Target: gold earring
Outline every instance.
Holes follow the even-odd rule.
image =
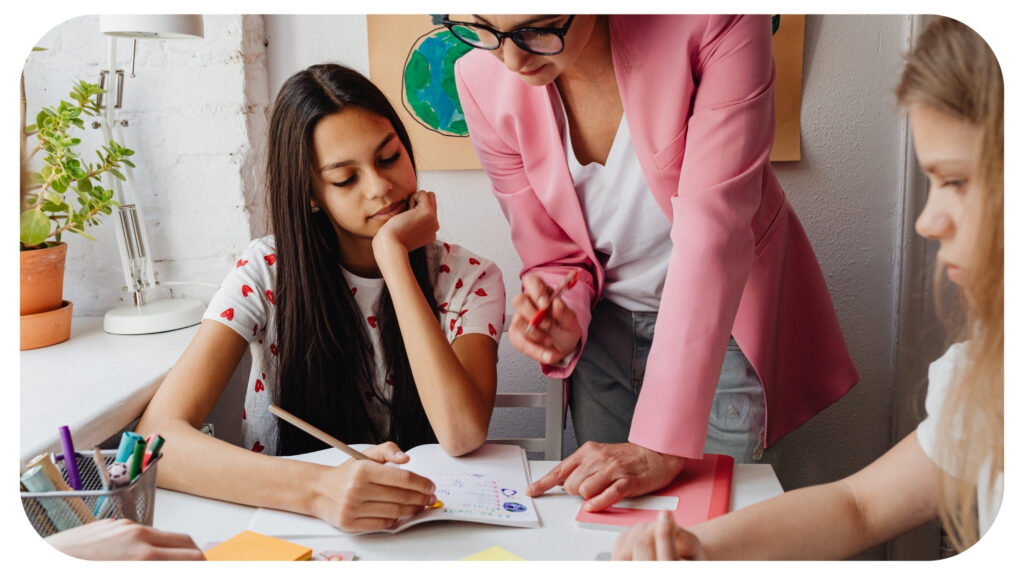
[[[320,210],[319,206],[315,205],[312,205],[311,207],[311,211],[314,213],[318,213]]]

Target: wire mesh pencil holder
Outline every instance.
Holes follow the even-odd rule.
[[[152,526],[156,488],[157,467],[162,454],[157,455],[134,481],[124,486],[108,490],[103,489],[102,482],[93,460],[93,452],[75,452],[76,462],[84,489],[75,491],[21,492],[23,507],[33,528],[43,537],[99,519],[108,518],[126,518],[145,525]],[[107,465],[114,462],[116,450],[103,450],[102,454]],[[62,458],[56,462],[56,466],[66,481],[68,476]]]

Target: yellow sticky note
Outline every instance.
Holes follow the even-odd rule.
[[[460,560],[467,561],[523,561],[524,559],[498,546],[494,546],[490,548],[466,557]]]
[[[216,561],[297,561],[310,559],[313,549],[277,538],[246,530],[206,551],[204,554],[207,560]]]

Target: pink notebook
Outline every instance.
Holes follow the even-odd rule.
[[[581,507],[575,519],[580,526],[602,529],[623,530],[639,522],[656,520],[659,509],[672,509],[677,523],[684,528],[727,513],[729,508],[734,462],[733,458],[726,455],[706,454],[702,460],[689,460],[677,478],[668,486],[647,496],[626,499],[600,512],[586,512]]]

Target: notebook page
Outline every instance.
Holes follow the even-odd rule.
[[[437,488],[437,496],[445,504],[442,508],[425,510],[389,531],[396,532],[419,523],[441,519],[464,520],[534,527],[540,524],[532,499],[525,495],[525,488],[530,482],[529,468],[524,449],[513,445],[486,444],[471,454],[457,458],[447,455],[438,444],[427,444],[408,450],[410,462],[399,466],[431,479]],[[333,536],[345,533],[317,518],[273,509],[259,508],[247,528],[253,531],[278,537],[297,536]],[[319,451],[284,458],[326,465],[339,465],[350,458],[334,448]],[[356,450],[363,451],[369,445],[352,445]]]
[[[389,531],[396,532],[415,524],[438,519],[465,520],[528,527],[540,526],[532,499],[524,494],[530,482],[529,469],[524,450],[515,445],[485,444],[469,455],[458,458],[448,456],[438,444],[420,445],[409,451],[410,461],[404,468],[429,478],[436,486],[436,495],[444,504],[441,508],[427,510],[412,517]]]

